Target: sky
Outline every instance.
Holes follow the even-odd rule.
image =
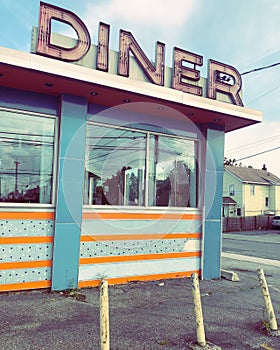
[[[209,58],[234,66],[241,74],[254,69],[268,66],[280,62],[280,0],[131,0],[46,0],[45,2],[70,10],[80,17],[89,30],[93,44],[97,44],[97,34],[99,22],[110,24],[110,49],[118,51],[120,29],[131,31],[147,56],[154,59],[156,41],[166,43],[166,65],[172,66],[172,53],[175,46],[203,56],[204,64],[201,70],[201,75],[207,78],[207,62]],[[280,64],[273,67],[242,75],[243,81],[243,102],[245,106],[252,109],[259,110],[263,113],[263,122],[259,124],[225,134],[225,157],[237,160],[238,165],[260,168],[265,164],[269,171],[280,177]],[[32,26],[38,26],[40,0],[0,0],[0,46],[26,52],[30,52],[31,30]],[[63,34],[69,33],[69,28],[57,25],[54,30]]]

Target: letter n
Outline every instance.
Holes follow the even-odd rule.
[[[165,46],[163,43],[157,42],[156,51],[156,62],[154,66],[147,57],[131,33],[120,29],[120,40],[119,57],[119,61],[118,74],[127,77],[129,76],[129,65],[130,51],[132,52],[136,60],[148,78],[151,82],[157,85],[164,86],[164,70],[165,50]]]

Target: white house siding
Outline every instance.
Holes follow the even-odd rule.
[[[274,209],[275,209],[277,205],[276,204],[276,192],[277,186],[271,186],[269,190],[269,198],[270,196],[269,203],[269,211],[274,211]]]
[[[270,212],[280,215],[280,185],[270,184],[250,183],[246,183],[233,174],[226,170],[224,172],[223,197],[230,197],[237,203],[234,210],[233,207],[224,209],[224,216],[228,217],[237,216],[237,209],[241,207],[241,216],[251,216],[267,214]],[[235,189],[234,195],[230,195],[229,190],[230,185],[234,185]],[[255,185],[255,195],[251,195],[251,185]],[[265,200],[266,196],[270,199],[267,207]]]
[[[280,185],[276,185],[271,187],[271,193],[270,198],[271,196],[270,203],[270,211],[276,213],[274,214],[279,215],[280,213]]]
[[[265,214],[269,209],[270,208],[265,206],[265,198],[270,196],[270,186],[268,185],[254,184],[244,184],[244,212],[245,216],[252,216]],[[254,195],[251,194],[251,186],[255,186],[255,191]]]
[[[225,197],[229,196],[237,203],[235,207],[235,209],[240,208],[242,209],[242,216],[243,214],[242,202],[243,194],[242,185],[241,181],[231,174],[230,174],[226,171],[224,171],[224,178],[223,193],[223,197]],[[234,195],[230,195],[229,191],[229,187],[230,185],[234,185],[235,190],[235,194]],[[234,215],[231,214],[230,216],[236,216],[236,212],[235,211]]]

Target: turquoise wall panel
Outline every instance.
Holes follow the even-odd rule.
[[[211,279],[220,278],[221,260],[221,211],[222,201],[223,179],[224,140],[224,131],[219,128],[213,130],[213,126],[209,126],[206,132],[206,136],[207,144],[205,157],[206,159],[206,170],[204,180],[205,191],[204,194],[204,204],[205,212],[204,214],[203,245],[202,276],[203,279]]]
[[[80,239],[82,216],[83,193],[84,173],[84,166],[86,131],[87,101],[83,98],[67,95],[62,95],[61,100],[60,142],[59,152],[57,196],[56,210],[53,265],[52,278],[52,290],[61,290],[71,288],[77,288],[79,259]]]
[[[57,207],[56,222],[62,223],[81,222],[81,216],[83,197],[84,175],[84,159],[81,159],[64,157],[60,159],[59,163],[60,171],[60,175],[58,181],[58,186],[59,190],[57,194],[57,201],[59,204],[59,209]]]

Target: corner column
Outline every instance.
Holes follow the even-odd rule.
[[[62,95],[61,100],[60,130],[58,151],[59,156],[58,160],[56,209],[53,257],[52,282],[52,290],[61,290],[77,288],[78,282],[81,226],[82,220],[83,192],[84,182],[84,166],[86,135],[87,100],[83,98],[69,95]]]
[[[216,126],[209,125],[205,131],[206,142],[205,153],[205,168],[204,191],[204,211],[203,234],[203,241],[202,272],[202,279],[215,279],[220,278],[221,260],[222,221],[222,205],[223,183],[224,155],[224,130],[220,129]]]

